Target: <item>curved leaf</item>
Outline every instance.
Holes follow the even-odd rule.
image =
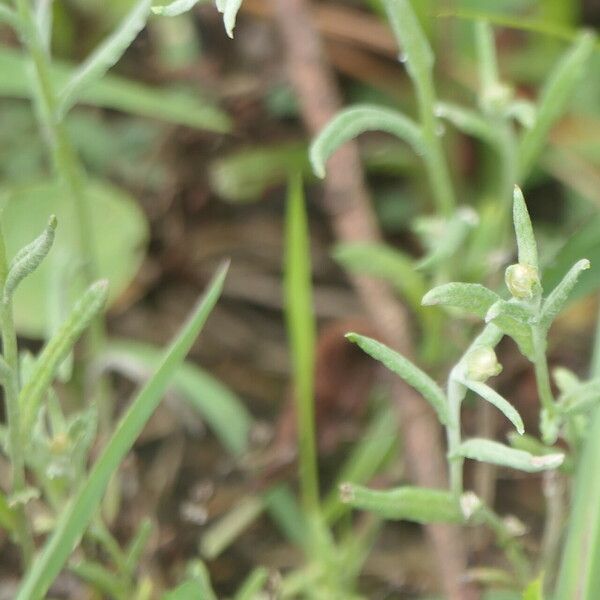
[[[453,282],[438,286],[429,291],[422,299],[422,304],[427,306],[434,305],[441,305],[461,308],[484,319],[488,311],[492,305],[501,300],[497,294],[480,284],[464,283]]]
[[[422,154],[424,150],[423,140],[419,126],[412,120],[397,111],[372,105],[360,105],[340,111],[324,128],[317,136],[311,145],[310,152],[310,160],[316,175],[322,178],[325,176],[325,163],[338,147],[362,133],[369,131],[383,131],[394,135],[407,142],[417,153]]]

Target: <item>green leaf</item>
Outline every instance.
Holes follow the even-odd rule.
[[[354,333],[347,333],[346,338],[355,343],[365,352],[402,378],[405,382],[418,391],[432,406],[436,411],[441,424],[446,424],[448,420],[447,400],[444,393],[434,380],[406,358],[383,344],[371,338]]]
[[[528,176],[547,140],[551,128],[564,111],[571,96],[580,82],[587,64],[593,52],[595,44],[595,35],[588,31],[580,34],[574,44],[559,62],[545,84],[538,102],[538,108],[535,121],[531,129],[527,130],[522,137],[519,150],[520,177],[521,181]]]
[[[362,133],[369,131],[382,131],[392,134],[405,141],[420,155],[424,152],[424,144],[419,126],[412,120],[397,111],[373,105],[359,105],[338,112],[333,118],[319,133],[312,143],[310,149],[310,160],[316,175],[322,178],[325,176],[325,163],[338,147]]]
[[[210,580],[210,575],[204,563],[200,561],[194,561],[188,568],[187,580],[173,590],[162,595],[162,600],[217,600],[217,597],[212,588]]]
[[[513,197],[513,219],[518,249],[518,260],[520,264],[527,265],[538,269],[538,257],[537,246],[529,214],[521,189],[515,185]]]
[[[458,449],[457,454],[466,458],[512,468],[528,472],[537,472],[545,470],[555,469],[561,465],[564,460],[564,454],[560,453],[536,456],[522,450],[518,450],[497,442],[489,440],[477,438],[473,438],[463,442]]]
[[[539,577],[528,584],[526,588],[523,593],[522,600],[544,600],[543,593],[542,583],[542,579],[543,578]]]
[[[600,570],[598,566],[600,559],[600,479],[597,475],[600,471],[600,409],[595,409],[577,468],[566,539],[562,546],[563,552],[554,599],[577,599],[594,600],[600,587]]]
[[[4,287],[3,294],[3,302],[10,302],[17,287],[23,279],[35,271],[40,265],[49,252],[53,244],[54,240],[57,223],[56,217],[52,216],[48,224],[42,234],[18,253],[11,262]]]
[[[487,120],[474,111],[452,103],[444,102],[437,102],[435,112],[438,117],[446,120],[452,124],[460,131],[468,135],[476,138],[496,148],[500,144],[498,133],[495,127]]]
[[[201,0],[177,0],[165,5],[153,6],[151,9],[154,14],[161,16],[172,17],[180,15],[194,8]]]
[[[229,118],[211,102],[197,93],[155,88],[114,75],[108,74],[100,80],[94,82],[80,92],[79,103],[115,110],[186,126],[217,132],[228,132],[231,128]],[[24,98],[31,98],[33,92],[29,81],[28,72],[29,58],[23,53],[0,45],[0,95],[5,97]],[[64,87],[73,76],[75,69],[72,64],[54,60],[50,70],[52,79],[59,88]]]
[[[595,378],[586,382],[581,383],[562,396],[559,406],[561,413],[571,416],[582,413],[596,406],[600,399],[600,378]]]
[[[544,327],[549,327],[565,305],[582,271],[586,270],[590,268],[590,262],[586,259],[582,259],[573,266],[558,285],[554,289],[545,300],[543,304],[540,319],[540,324]]]
[[[473,381],[467,379],[462,383],[467,387],[500,410],[515,427],[519,434],[524,434],[524,425],[520,415],[513,405],[485,383]]]
[[[133,199],[117,188],[104,184],[90,182],[88,189],[91,219],[94,224],[94,248],[98,263],[99,276],[110,281],[109,304],[115,301],[129,284],[143,261],[148,234],[148,228],[145,217]],[[55,214],[60,224],[51,255],[68,256],[71,260],[74,273],[64,293],[65,299],[69,304],[81,296],[86,288],[79,251],[79,233],[70,200],[60,184],[52,182],[42,182],[37,184],[6,189],[0,192],[0,201],[4,208],[3,219],[8,254],[14,254],[35,236],[46,226],[48,213]],[[54,275],[52,261],[45,261],[39,268],[22,282],[14,296],[14,310],[16,326],[21,334],[34,338],[44,337],[51,328],[51,315],[45,302],[52,285],[51,280]]]
[[[237,13],[241,6],[242,0],[216,0],[216,3],[218,11],[223,14],[223,18],[225,29],[229,37],[233,39],[233,30],[235,26]]]
[[[310,251],[310,236],[301,178],[297,177],[290,181],[288,192],[285,235],[286,245],[284,264],[284,287],[287,327],[291,357],[294,391],[294,398],[297,414],[301,490],[305,509],[310,512],[316,509],[319,500],[315,425],[314,384],[316,326],[312,293],[312,281]]]
[[[543,272],[543,289],[552,289],[558,285],[565,273],[575,262],[584,257],[588,257],[593,265],[600,264],[600,237],[597,233],[600,229],[600,214],[589,218],[579,227],[564,233],[563,237],[568,237],[566,242]],[[600,288],[600,269],[594,268],[585,277],[580,279],[570,295],[569,303],[583,297]]]
[[[429,291],[422,299],[422,304],[427,306],[436,305],[442,305],[460,308],[484,319],[491,306],[500,300],[499,296],[487,288],[479,284],[453,282],[438,286]]]
[[[425,524],[432,523],[460,523],[464,521],[463,516],[451,493],[447,491],[406,486],[384,491],[371,489],[350,483],[340,485],[340,492],[342,501],[356,509],[372,512],[385,519],[392,520],[406,520]]]
[[[213,523],[204,531],[201,539],[200,548],[203,557],[209,560],[215,559],[226,549],[253,523],[257,520],[264,510],[264,501],[259,497],[249,495],[244,497],[233,507],[217,521]]]
[[[267,582],[269,575],[269,571],[263,567],[258,567],[253,570],[246,578],[234,596],[234,600],[258,600],[260,591],[261,591]]]
[[[78,101],[82,91],[103,77],[110,68],[116,64],[140,32],[145,26],[150,10],[152,0],[138,0],[119,26],[74,72],[67,83],[59,92],[57,114],[61,120]]]
[[[228,450],[237,456],[247,451],[252,423],[252,418],[240,398],[218,380],[197,366],[189,362],[184,362],[173,374],[171,387],[185,399],[197,411]],[[151,345],[127,340],[110,340],[99,361],[113,368],[127,371],[130,366],[150,372],[154,371],[160,363],[162,353],[160,349]]]
[[[73,572],[78,578],[94,587],[98,591],[112,598],[123,598],[127,591],[127,584],[118,575],[99,563],[86,560],[82,560],[68,568]]]
[[[384,279],[391,283],[394,287],[416,312],[423,312],[421,305],[421,299],[426,291],[426,283],[424,275],[414,270],[414,260],[409,256],[396,249],[382,243],[356,242],[352,243],[340,243],[335,246],[332,253],[334,259],[351,272],[370,275]]]
[[[527,326],[535,322],[534,316],[527,306],[517,302],[511,301],[499,300],[491,306],[485,316],[485,322],[487,323],[492,322],[501,317],[512,320]]]
[[[100,313],[106,302],[108,295],[108,283],[105,279],[91,285],[86,292],[75,305],[69,316],[61,326],[55,335],[45,346],[36,360],[27,382],[20,392],[18,401],[22,411],[22,418],[21,422],[23,439],[28,439],[32,427],[37,417],[41,403],[47,391],[53,380],[60,365],[70,352],[76,342],[95,317]]]
[[[412,77],[417,77],[421,74],[432,70],[434,62],[434,56],[428,40],[414,12],[409,0],[384,0],[384,6],[396,40],[401,50],[399,57],[401,62],[405,62]]]
[[[178,335],[166,351],[158,369],[137,395],[117,425],[111,437],[76,494],[60,514],[52,534],[48,539],[23,578],[15,600],[41,600],[58,574],[99,508],[104,493],[111,477],[116,471],[158,405],[176,369],[180,366],[203,326],[220,295],[227,270],[226,266],[219,269],[207,291]]]

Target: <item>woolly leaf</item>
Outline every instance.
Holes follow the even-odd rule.
[[[442,305],[460,308],[481,318],[484,318],[491,306],[500,300],[499,296],[487,288],[479,284],[453,282],[438,286],[429,291],[422,299],[422,305]]]
[[[513,197],[513,219],[518,249],[518,260],[520,264],[527,265],[538,269],[538,258],[537,247],[529,214],[521,189],[515,185]]]
[[[514,406],[489,386],[484,383],[475,381],[465,380],[463,384],[494,406],[499,409],[514,426],[519,434],[524,434],[524,426],[522,418]]]

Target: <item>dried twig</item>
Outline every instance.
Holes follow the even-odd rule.
[[[340,96],[332,74],[323,60],[320,40],[311,18],[310,8],[305,0],[274,0],[277,22],[285,47],[288,72],[299,100],[303,118],[310,134],[315,135],[341,107]],[[328,175],[325,185],[324,207],[330,216],[337,238],[345,242],[379,240],[381,236],[371,206],[356,145],[351,143],[341,148],[328,162]],[[446,487],[446,469],[438,422],[426,403],[400,380],[396,380],[394,392],[398,406],[407,462],[417,483],[429,487]],[[377,328],[384,341],[410,357],[414,352],[407,311],[396,300],[386,284],[370,277],[353,276],[352,281],[370,318]],[[463,578],[466,564],[464,543],[459,529],[447,526],[429,526],[427,530],[438,560],[438,570],[446,596],[451,599],[470,600],[478,597],[476,590]]]

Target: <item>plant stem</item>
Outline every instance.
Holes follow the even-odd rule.
[[[546,332],[539,326],[532,326],[531,330],[532,332],[534,355],[534,366],[537,386],[541,404],[543,408],[547,411],[549,416],[553,416],[556,410],[554,397],[551,389],[548,365],[546,355],[546,347],[547,345],[545,337]]]
[[[593,351],[591,363],[590,368],[590,378],[600,377],[600,304],[599,302],[597,320]]]
[[[448,217],[452,215],[456,204],[453,187],[441,142],[440,124],[435,114],[435,104],[436,100],[434,88],[430,73],[413,79],[416,88],[422,132],[425,143],[426,150],[424,158],[429,180],[431,184],[437,211],[442,215]]]
[[[7,421],[9,433],[9,454],[12,467],[12,494],[18,494],[26,488],[25,470],[25,464],[18,398],[19,388],[19,361],[16,334],[14,325],[12,303],[11,299],[5,300],[3,291],[8,271],[8,265],[4,237],[0,229],[0,295],[0,322],[3,354],[4,360],[9,369],[4,389],[4,393]],[[29,528],[23,505],[19,503],[15,508],[16,537],[21,551],[23,564],[26,568],[30,564],[33,553],[33,540]]]
[[[454,376],[454,368],[450,375],[448,383],[448,396],[449,408],[448,423],[446,427],[447,442],[448,446],[449,466],[450,488],[456,502],[459,503],[463,492],[463,471],[464,459],[456,454],[461,443],[461,432],[460,419],[461,405],[466,393],[466,388]]]
[[[50,59],[44,47],[34,15],[28,0],[15,0],[21,25],[20,29],[22,41],[31,58],[37,114],[40,127],[47,139],[55,172],[65,187],[68,195],[71,199],[75,219],[78,225],[80,251],[84,259],[83,267],[85,284],[89,285],[98,279],[98,269],[89,201],[86,192],[86,174],[71,143],[63,121],[57,114],[57,97],[50,74]],[[101,316],[95,319],[90,326],[87,338],[87,352],[89,357],[94,357],[105,341],[104,321]],[[98,386],[98,401],[100,432],[104,434],[108,431],[112,417],[110,397],[101,381]]]

